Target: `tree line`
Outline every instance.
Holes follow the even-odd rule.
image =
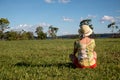
[[[54,39],[57,38],[57,33],[59,29],[60,28],[55,27],[51,25],[49,26],[48,31],[46,34],[43,30],[43,27],[42,26],[38,26],[36,29],[35,33],[37,34],[37,37],[34,36],[33,32],[28,32],[23,30],[21,31],[15,31],[11,30],[11,31],[4,32],[5,29],[9,29],[10,27],[7,26],[10,24],[10,23],[8,19],[4,18],[0,18],[0,40],[27,40],[38,39],[42,39],[40,40],[48,38],[47,37],[47,35],[52,38]],[[78,32],[81,37],[82,30],[81,29],[82,24],[83,25],[89,25],[91,29],[94,29],[93,25],[91,23],[92,20],[90,19],[85,19],[81,21],[80,22],[79,27],[81,28],[77,30],[79,31]],[[114,37],[114,29],[115,29],[119,30],[116,32],[120,34],[120,30],[118,26],[117,27],[116,22],[112,22],[106,26],[108,27],[106,28],[111,28],[111,31],[113,34]]]
[[[48,29],[48,33],[46,33],[43,31],[43,27],[42,26],[38,26],[36,29],[35,33],[37,34],[37,37],[34,36],[33,32],[28,31],[28,32],[23,30],[21,31],[16,31],[12,30],[10,31],[4,32],[5,29],[9,29],[10,27],[7,26],[10,24],[10,23],[8,19],[4,18],[0,18],[0,40],[28,40],[39,39],[43,40],[41,39],[46,39],[48,34],[49,36],[49,37],[53,38],[57,38],[57,33],[59,29],[60,28],[55,27],[51,25],[50,25]]]

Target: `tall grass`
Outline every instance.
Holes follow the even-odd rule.
[[[95,51],[96,51],[98,56],[97,63],[97,68],[93,69],[74,69],[69,59],[68,55],[72,52],[73,48],[73,44],[75,40],[76,39],[61,39],[57,40],[33,40],[13,41],[0,41],[0,80],[120,80],[120,56],[120,39],[96,39],[96,46]]]

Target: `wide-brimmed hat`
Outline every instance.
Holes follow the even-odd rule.
[[[82,31],[84,36],[88,36],[92,34],[93,32],[91,28],[90,29],[89,25],[82,25],[81,29],[82,27]]]

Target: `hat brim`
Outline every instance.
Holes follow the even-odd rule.
[[[84,34],[84,36],[88,36],[92,34],[94,32],[90,29],[87,33]]]

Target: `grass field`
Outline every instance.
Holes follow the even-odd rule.
[[[74,69],[72,66],[68,56],[72,51],[73,49],[73,42],[76,40],[74,39],[59,39],[55,40],[33,40],[9,41],[0,41],[0,80],[120,80],[120,39],[96,39],[96,46],[95,50],[97,53],[98,57],[97,61],[97,65],[98,65],[96,69]]]

